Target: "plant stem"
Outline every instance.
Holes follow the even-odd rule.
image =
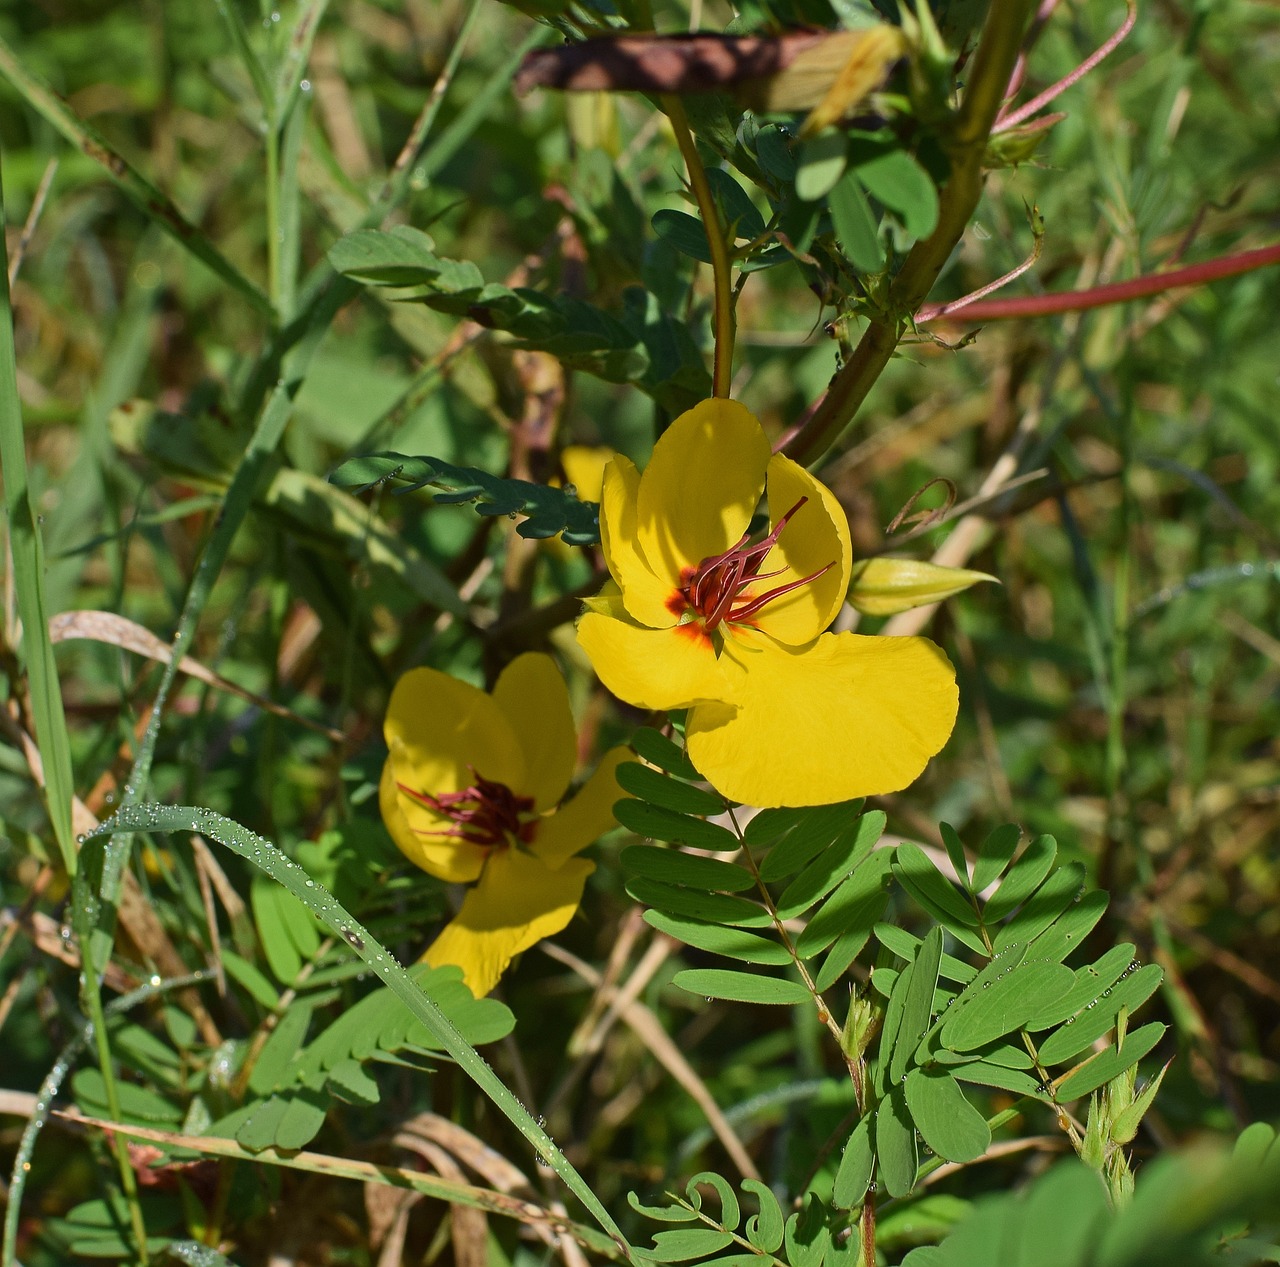
[[[816,463],[844,431],[889,361],[916,310],[921,306],[971,219],[984,187],[983,162],[988,139],[1015,64],[1034,0],[993,0],[970,70],[966,92],[953,121],[949,141],[951,168],[948,182],[940,194],[938,222],[931,236],[915,244],[890,288],[884,310],[873,318],[854,352],[802,428],[784,447],[787,455],[807,466]]]
[[[1074,291],[978,300],[966,305],[952,316],[950,312],[939,313],[936,317],[925,317],[925,321],[980,321],[1023,318],[1077,312],[1148,297],[1184,287],[1198,286],[1280,263],[1280,243],[1219,257],[1183,267]]]
[[[699,208],[710,251],[714,292],[713,330],[714,334],[713,396],[726,398],[730,395],[735,332],[730,253],[717,207],[681,101],[676,95],[663,94],[661,104],[671,123],[689,175],[689,184]]]

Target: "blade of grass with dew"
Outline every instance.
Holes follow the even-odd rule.
[[[49,638],[43,545],[36,512],[31,503],[21,406],[17,384],[14,331],[4,234],[3,181],[0,177],[0,470],[3,474],[13,576],[18,611],[23,627],[23,640],[35,735],[44,769],[47,806],[54,833],[67,874],[74,875],[78,863],[70,809],[74,790],[69,739],[52,645]]]
[[[632,1254],[626,1239],[591,1189],[545,1131],[488,1064],[414,982],[398,962],[344,907],[273,844],[230,819],[200,807],[176,807],[135,804],[122,809],[93,832],[90,841],[120,832],[194,832],[215,841],[256,866],[302,902],[320,922],[344,940],[426,1027],[455,1061],[523,1135],[628,1257]]]

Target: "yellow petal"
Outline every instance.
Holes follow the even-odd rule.
[[[561,454],[561,463],[568,481],[573,484],[578,500],[600,502],[602,495],[604,472],[607,464],[615,455],[615,451],[608,447],[572,445],[566,447]]]
[[[398,790],[394,759],[390,757],[384,765],[379,787],[380,810],[385,824],[395,844],[408,859],[426,872],[448,882],[467,883],[475,881],[481,874],[487,853],[485,849],[470,842],[444,836],[453,826],[449,819],[434,813]]]
[[[750,648],[737,638],[725,648],[741,668],[733,708],[718,703],[698,705],[690,714],[685,738],[692,762],[722,794],[745,803],[763,806],[823,804],[899,790],[913,781],[948,739],[957,713],[958,697],[952,666],[940,650],[925,638],[869,637],[846,633],[824,635],[808,648],[784,649],[757,634]]]
[[[679,613],[667,605],[678,588],[678,572],[670,572],[662,579],[656,574],[639,548],[637,530],[637,506],[641,477],[635,466],[624,455],[617,455],[605,470],[600,519],[602,549],[611,574],[621,590],[621,596],[627,610],[637,621],[654,628],[670,627],[676,623]]]
[[[517,790],[520,794],[534,797],[534,810],[541,814],[556,805],[564,795],[577,764],[576,732],[565,680],[552,657],[539,653],[526,653],[516,658],[503,670],[494,688],[492,697],[503,713],[523,748],[525,772],[524,783]]]
[[[552,869],[558,869],[564,861],[592,843],[601,835],[616,825],[613,809],[614,802],[627,795],[616,782],[616,767],[631,755],[628,750],[618,747],[606,753],[593,774],[579,791],[561,808],[540,821],[536,837],[528,850]]]
[[[462,968],[465,982],[477,998],[490,993],[515,955],[565,928],[580,903],[586,879],[594,869],[593,862],[571,858],[554,871],[535,858],[514,849],[492,854],[478,884],[468,892],[456,917],[448,924],[422,957],[431,965],[456,964]]]
[[[940,602],[980,582],[998,582],[994,576],[969,569],[947,567],[923,561],[889,558],[876,558],[861,561],[854,566],[848,593],[849,602],[860,612],[874,616],[887,616],[917,607]]]
[[[906,40],[901,28],[887,24],[881,24],[865,30],[846,33],[858,40],[850,49],[846,60],[823,97],[806,118],[797,135],[803,140],[849,116],[862,101],[884,81],[890,68],[906,51]],[[806,68],[798,64],[788,69],[798,77],[804,74]]]
[[[476,687],[431,668],[416,668],[400,678],[392,692],[383,732],[395,763],[397,779],[414,790],[437,795],[461,790],[473,784],[473,770],[492,782],[503,783],[519,793],[526,781],[522,748],[508,720],[494,699]]]
[[[743,595],[757,595],[801,580],[827,567],[820,577],[768,603],[756,619],[757,626],[787,646],[810,642],[828,627],[844,602],[852,551],[846,514],[832,493],[800,465],[779,454],[770,460],[767,478],[768,499],[771,528],[803,498],[807,500],[781,530],[776,544],[763,561],[761,571],[768,574],[780,569],[780,574],[760,580]]]
[[[730,694],[711,643],[699,625],[690,624],[663,630],[645,628],[628,620],[589,611],[578,620],[577,637],[602,683],[619,698],[640,708],[658,709],[683,708],[701,700],[725,699]]]
[[[765,470],[770,458],[770,444],[757,419],[742,404],[724,399],[703,401],[676,419],[658,441],[652,457],[641,478],[638,499],[638,546],[656,573],[672,578],[736,544],[746,530],[763,492]]]

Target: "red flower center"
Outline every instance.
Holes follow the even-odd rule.
[[[470,766],[473,777],[472,785],[458,792],[435,794],[417,791],[398,782],[398,789],[420,804],[451,821],[454,825],[447,830],[424,832],[418,834],[457,838],[485,848],[508,847],[513,844],[530,844],[537,834],[538,818],[521,818],[533,812],[534,798],[515,794],[507,785],[485,779]]]
[[[695,568],[683,568],[680,587],[667,602],[668,609],[682,617],[692,611],[699,619],[701,628],[710,635],[722,622],[751,623],[768,603],[817,579],[834,565],[834,561],[803,578],[761,592],[747,593],[757,582],[781,575],[784,569],[761,572],[764,561],[790,520],[809,499],[803,497],[777,521],[770,533],[754,544],[749,544],[748,534],[724,553],[703,559]]]

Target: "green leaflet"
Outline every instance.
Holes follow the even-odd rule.
[[[735,928],[727,928],[697,920],[676,917],[654,909],[644,912],[644,919],[653,927],[695,948],[745,962],[766,965],[780,965],[792,962],[792,956],[783,945]]]
[[[749,870],[736,864],[650,845],[633,845],[624,849],[619,857],[624,868],[631,875],[654,879],[662,882],[706,891],[734,893],[755,888],[755,878]]]
[[[651,767],[635,762],[625,762],[617,767],[616,776],[619,784],[626,790],[647,803],[682,814],[712,816],[724,813],[726,806],[724,800],[716,794],[693,786],[681,780],[668,777]]]
[[[918,1158],[915,1131],[907,1105],[903,1086],[895,1083],[886,1098],[881,1101],[876,1114],[875,1142],[878,1167],[885,1189],[890,1196],[903,1197],[914,1185],[917,1170]]]
[[[428,485],[445,491],[435,495],[438,503],[474,502],[479,515],[524,515],[524,520],[517,525],[517,533],[528,538],[546,538],[559,534],[570,545],[592,545],[599,541],[598,505],[580,501],[567,491],[522,480],[501,478],[480,470],[458,467],[437,458],[386,452],[346,460],[329,477],[333,483],[361,491],[389,479],[408,482],[407,493]]]
[[[1122,973],[1129,970],[1135,950],[1133,943],[1124,943],[1109,951],[1094,963],[1078,970],[1072,988],[1053,1002],[1047,1002],[1028,1017],[1025,1027],[1030,1032],[1040,1031],[1060,1024],[1084,1008],[1089,1002],[1115,983]]]
[[[734,851],[741,847],[738,838],[728,829],[713,823],[639,800],[628,798],[617,802],[613,809],[618,822],[641,837],[689,845],[699,848],[717,851]]]
[[[991,980],[981,981],[981,989],[975,989],[977,981],[965,989],[950,1009],[940,1034],[941,1043],[953,1051],[971,1051],[1023,1026],[1037,1008],[1063,996],[1074,983],[1074,975],[1069,968],[1057,963],[1025,960],[1011,966]]]
[[[773,918],[759,903],[736,896],[703,892],[642,877],[633,877],[626,881],[626,892],[638,902],[673,915],[711,923],[728,924],[746,928],[773,926]]]
[[[1130,1068],[1150,1052],[1163,1036],[1167,1028],[1163,1023],[1153,1022],[1127,1034],[1122,1049],[1111,1047],[1095,1056],[1056,1085],[1054,1098],[1060,1102],[1073,1100],[1089,1094]]]
[[[1083,864],[1072,863],[1054,871],[1034,893],[995,935],[992,940],[993,947],[997,952],[1012,944],[1030,941],[1051,926],[1074,901],[1083,889],[1085,874]]]
[[[839,832],[857,818],[863,801],[856,801],[801,810],[785,809],[764,810],[749,822],[743,832],[747,844],[754,847],[766,844],[785,832],[783,838],[773,845],[760,864],[761,878],[771,883],[795,874],[833,841]],[[863,817],[871,821],[865,830],[876,829],[876,838],[883,830],[885,816],[879,810]]]
[[[749,1217],[745,1226],[746,1235],[751,1244],[767,1253],[772,1253],[780,1247],[784,1238],[784,1219],[777,1198],[767,1185],[758,1180],[747,1178],[742,1183],[742,1190],[756,1196],[758,1204],[758,1213]]]
[[[983,842],[973,866],[971,885],[974,892],[979,893],[998,880],[1010,863],[1021,836],[1021,829],[1016,824],[1005,824],[993,830]]]
[[[863,861],[824,901],[795,941],[796,951],[800,958],[806,959],[831,945],[836,939],[860,931],[864,945],[887,900],[886,884],[891,864],[891,854],[886,850],[874,853]]]
[[[880,944],[902,959],[909,961],[915,959],[922,940],[894,925],[885,923],[875,925],[874,932]],[[978,969],[954,957],[944,953],[940,962],[940,976],[945,979],[963,984],[970,982],[978,975]]]
[[[982,1156],[990,1145],[991,1132],[984,1118],[969,1102],[951,1075],[940,1070],[913,1069],[907,1076],[904,1086],[905,1099],[916,1128],[937,1155],[953,1162],[969,1162]]]
[[[1042,835],[1031,842],[1009,870],[996,892],[986,904],[983,913],[984,921],[989,925],[1006,917],[1037,889],[1051,870],[1056,856],[1057,846],[1053,836]]]
[[[1109,896],[1100,890],[1093,890],[1083,894],[1044,932],[1037,937],[1032,944],[1033,953],[1038,957],[1062,960],[1081,944],[1087,935],[1099,921],[1109,905]]]
[[[839,1208],[850,1209],[861,1202],[869,1186],[874,1166],[874,1158],[871,1139],[872,1116],[868,1114],[861,1118],[847,1142],[835,1177],[832,1195],[833,1204]]]
[[[844,828],[826,848],[814,858],[784,890],[776,903],[779,918],[789,919],[801,914],[850,875],[870,852],[882,830],[882,822],[867,823],[865,819],[859,819]]]
[[[751,973],[720,969],[687,969],[675,973],[674,984],[690,993],[733,1001],[774,1005],[802,1003],[812,998],[808,990],[801,982]]]
[[[897,848],[894,863],[894,875],[923,908],[948,929],[954,936],[979,954],[986,954],[986,945],[976,931],[981,925],[978,913],[949,880],[940,873],[918,845],[907,842]]]
[[[882,1076],[887,1068],[887,1084],[895,1086],[900,1083],[914,1050],[931,1023],[933,1003],[941,959],[942,929],[935,927],[926,936],[914,961],[902,972],[894,986],[886,1012],[879,1060]]]
[[[1039,1045],[1040,1059],[1047,1065],[1061,1064],[1084,1050],[1113,1027],[1122,1007],[1127,1008],[1131,1015],[1158,988],[1163,978],[1163,971],[1158,965],[1150,964],[1122,974],[1115,984],[1105,988],[1075,1016],[1068,1019]]]
[[[701,777],[688,759],[683,749],[675,742],[658,731],[645,727],[634,732],[631,739],[631,747],[645,761],[683,780],[696,781]],[[722,804],[716,813],[723,809]]]

